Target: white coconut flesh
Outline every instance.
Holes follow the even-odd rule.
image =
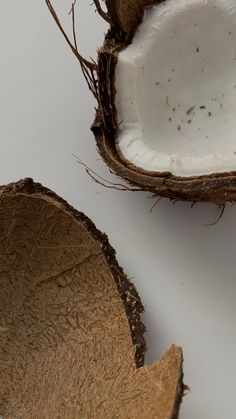
[[[119,126],[117,145],[124,157],[135,165],[148,171],[170,172],[174,175],[185,177],[227,172],[236,170],[236,0],[168,0],[147,10],[131,44],[119,53],[116,71],[116,97],[117,119]]]

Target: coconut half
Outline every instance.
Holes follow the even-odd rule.
[[[163,1],[131,0],[106,0],[111,22],[111,28],[99,53],[98,71],[99,89],[99,106],[95,123],[93,127],[100,153],[111,168],[130,183],[155,194],[173,199],[214,202],[219,204],[235,200],[236,196],[236,6],[235,0],[169,0]]]
[[[115,259],[115,252],[109,244],[106,236],[98,231],[92,222],[84,215],[75,210],[52,192],[29,179],[0,188],[0,346],[0,416],[4,418],[44,419],[49,418],[146,418],[173,419],[177,417],[183,391],[182,376],[182,353],[180,348],[172,346],[162,359],[150,366],[143,366],[145,348],[144,327],[140,319],[143,307],[135,287],[131,284]]]

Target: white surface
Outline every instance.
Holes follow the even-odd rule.
[[[94,220],[98,228],[108,233],[111,243],[116,249],[119,262],[136,285],[146,307],[144,321],[147,327],[147,339],[149,350],[146,361],[151,362],[162,355],[174,341],[184,348],[185,381],[191,388],[191,392],[183,400],[180,419],[236,419],[235,395],[236,379],[236,275],[235,271],[236,249],[236,208],[227,207],[222,220],[215,227],[203,227],[207,223],[216,221],[219,212],[214,205],[197,205],[191,210],[189,204],[178,203],[174,206],[166,200],[161,201],[153,210],[151,215],[149,211],[154,202],[144,193],[130,193],[104,189],[93,183],[76,162],[71,153],[75,153],[98,172],[109,180],[114,180],[97,154],[93,137],[89,130],[94,114],[94,103],[83,81],[78,64],[65,44],[47,11],[43,1],[33,2],[29,0],[14,3],[7,0],[2,0],[0,18],[0,51],[1,55],[0,78],[0,139],[1,143],[0,164],[0,183],[4,184],[29,175],[52,189]],[[93,55],[102,38],[104,26],[85,0],[79,2],[80,15],[78,19],[79,35],[83,51],[87,50],[88,56]],[[69,9],[69,2],[58,2],[65,5],[65,11]]]
[[[236,0],[168,0],[168,1],[148,9],[131,45],[119,54],[116,74],[117,106],[120,131],[119,136],[119,144],[123,155],[135,165],[151,171],[169,171],[178,176],[191,176],[236,170],[236,82],[235,78],[236,70]]]

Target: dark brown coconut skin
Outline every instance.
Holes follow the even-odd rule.
[[[140,188],[141,190],[150,192],[155,195],[173,200],[189,201],[194,202],[211,202],[220,205],[224,204],[229,201],[233,203],[236,199],[236,172],[219,173],[203,176],[187,177],[177,177],[168,172],[159,173],[146,171],[135,166],[125,159],[119,151],[117,147],[117,136],[118,132],[115,102],[115,75],[118,53],[131,42],[137,27],[142,19],[143,12],[145,7],[161,3],[161,1],[145,0],[107,0],[106,2],[111,22],[111,26],[104,43],[103,47],[100,49],[98,57],[98,85],[99,93],[98,108],[95,121],[92,127],[96,140],[98,149],[104,160],[113,171],[120,177],[126,180],[129,184]]]

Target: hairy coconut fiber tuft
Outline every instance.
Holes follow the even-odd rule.
[[[95,5],[99,14],[110,26],[103,45],[99,51],[97,62],[89,62],[78,53],[77,43],[69,42],[70,46],[80,62],[84,76],[98,103],[95,121],[92,127],[99,152],[105,161],[116,174],[134,186],[158,196],[178,200],[213,202],[220,205],[228,201],[236,201],[236,141],[235,137],[236,91],[235,75],[236,71],[235,43],[236,39],[236,4],[234,0],[168,0],[164,1],[142,0],[105,0],[106,8],[97,0]],[[45,0],[58,26],[62,29],[50,5],[50,0]]]
[[[136,13],[126,13],[130,2],[124,1],[108,2],[108,10],[113,9],[112,20],[112,27],[99,54],[98,70],[100,85],[100,106],[93,129],[96,137],[99,150],[107,163],[115,172],[132,184],[160,196],[196,202],[207,201],[219,204],[235,200],[236,188],[236,141],[234,137],[235,128],[236,98],[235,80],[236,68],[235,54],[236,24],[236,5],[230,0],[223,1],[183,0],[170,0],[165,2],[156,2],[152,7],[140,8],[146,2],[136,2]],[[137,16],[136,25],[131,23],[131,16]]]

